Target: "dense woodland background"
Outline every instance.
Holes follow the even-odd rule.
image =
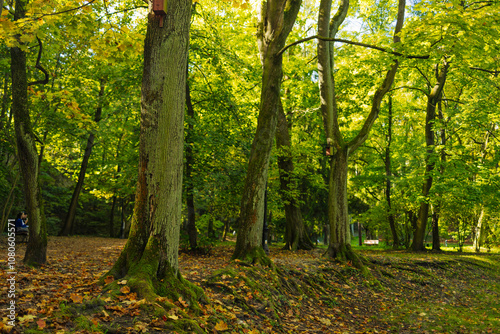
[[[381,238],[390,246],[393,242],[389,220],[394,221],[399,241],[397,246],[410,247],[421,201],[431,203],[426,233],[429,243],[432,223],[438,221],[441,240],[474,241],[477,249],[488,248],[500,242],[499,172],[500,60],[500,4],[496,1],[412,1],[407,4],[406,24],[401,34],[402,42],[395,48],[401,63],[392,88],[383,100],[380,113],[366,142],[350,157],[348,189],[349,216],[352,223],[361,222],[367,238]],[[48,235],[62,234],[126,237],[131,221],[138,167],[139,129],[146,6],[143,1],[68,1],[63,4],[56,1],[34,1],[29,4],[27,18],[13,22],[13,2],[5,0],[0,21],[0,192],[2,232],[5,221],[26,208],[17,152],[13,117],[10,48],[17,45],[26,53],[29,82],[39,80],[45,75],[36,66],[39,53],[41,67],[49,73],[46,85],[29,85],[29,110],[41,165],[39,171]],[[199,244],[205,246],[237,230],[242,190],[259,110],[262,70],[255,36],[257,23],[256,6],[253,2],[204,0],[193,5],[190,36],[185,134],[185,153],[182,244],[188,248],[187,223],[189,194],[193,195]],[[283,57],[284,71],[281,94],[292,145],[273,149],[269,168],[267,214],[272,241],[283,241],[285,233],[285,204],[299,202],[307,232],[314,241],[324,242],[328,227],[328,183],[329,158],[325,153],[327,142],[320,110],[317,59],[317,39],[312,39],[288,48]],[[350,13],[336,37],[357,43],[335,43],[335,81],[339,111],[338,123],[346,140],[354,137],[368,113],[374,91],[395,56],[389,52],[397,6],[391,1],[358,1],[351,4]],[[287,43],[316,35],[319,1],[308,0],[303,3]],[[432,121],[433,145],[426,141],[426,108],[429,96],[444,67],[446,81]],[[278,159],[284,156],[293,157],[294,169],[288,176],[291,186],[284,191],[280,186]],[[432,164],[433,185],[427,195],[423,195],[422,186],[430,160]],[[69,218],[71,200],[79,181],[82,185],[73,221]]]

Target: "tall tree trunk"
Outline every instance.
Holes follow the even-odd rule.
[[[126,279],[131,290],[150,301],[154,301],[159,292],[177,300],[179,294],[194,307],[203,294],[202,290],[182,279],[178,264],[178,251],[181,219],[184,137],[184,125],[186,82],[186,69],[189,40],[189,31],[192,0],[169,0],[167,6],[166,15],[160,18],[152,13],[152,2],[149,3],[149,10],[147,30],[145,41],[141,107],[141,125],[139,155],[139,173],[130,236],[119,258],[107,275],[113,275],[115,279]],[[118,285],[115,283],[108,285],[108,289],[118,289]],[[160,19],[164,24],[160,28]]]
[[[396,59],[387,73],[383,82],[374,95],[370,112],[358,134],[350,142],[345,142],[338,123],[338,110],[335,92],[335,82],[333,74],[334,58],[334,43],[320,39],[318,43],[318,67],[321,107],[323,119],[327,140],[327,144],[334,153],[330,161],[330,168],[328,215],[331,224],[330,233],[331,239],[327,253],[329,257],[343,260],[349,259],[359,267],[363,266],[351,248],[347,204],[347,197],[348,159],[349,155],[365,142],[372,127],[379,113],[382,100],[391,87],[399,64]],[[331,38],[335,38],[339,28],[345,19],[349,6],[349,0],[341,0],[337,14],[330,20],[332,0],[321,0],[318,21],[318,35]],[[400,42],[398,35],[402,28],[404,20],[405,0],[400,0],[398,6],[398,15],[393,40],[395,44]]]
[[[11,56],[12,94],[12,111],[16,133],[17,151],[24,187],[24,194],[29,215],[30,236],[27,247],[26,253],[23,261],[30,265],[38,265],[46,263],[47,238],[46,231],[46,222],[43,207],[43,203],[39,181],[39,164],[37,151],[35,141],[35,136],[32,126],[28,106],[28,90],[26,55],[24,51],[19,47],[11,47]],[[23,19],[26,15],[26,9],[27,1],[23,0],[15,0],[15,9],[14,20],[18,20]]]
[[[315,247],[307,233],[303,220],[300,205],[296,197],[292,192],[297,188],[293,181],[294,175],[294,169],[291,142],[289,130],[290,126],[281,104],[278,113],[278,122],[276,134],[276,145],[279,152],[278,161],[280,180],[280,195],[285,207],[286,227],[285,240],[286,242],[285,249],[294,251],[300,249],[309,250]]]
[[[432,232],[433,238],[432,251],[441,251],[440,244],[439,225],[439,221],[441,210],[441,206],[442,198],[440,193],[433,208],[432,225]],[[440,145],[442,146],[441,150],[440,159],[440,167],[439,172],[442,177],[445,171],[446,157],[446,150],[445,150],[447,138],[446,137],[446,130],[444,126],[440,132]],[[442,99],[438,103],[438,117],[443,125],[445,124],[444,116],[442,110]]]
[[[411,247],[413,251],[424,251],[425,247],[424,242],[430,205],[428,197],[432,186],[433,179],[432,175],[435,165],[434,158],[433,160],[435,142],[434,137],[434,124],[436,113],[436,106],[441,98],[445,83],[449,64],[445,61],[440,71],[436,67],[436,77],[437,81],[427,98],[426,116],[425,133],[427,149],[425,178],[422,189],[422,202],[421,202],[413,240]]]
[[[193,175],[194,155],[193,151],[195,112],[191,99],[189,80],[186,80],[186,100],[188,129],[185,140],[186,142],[185,162],[186,166],[186,182],[185,180],[187,208],[188,214],[187,231],[191,250],[194,250],[198,248],[197,241],[197,234],[195,209],[194,198],[194,182]]]
[[[80,170],[77,183],[73,192],[69,207],[64,224],[59,234],[61,236],[65,236],[71,234],[74,229],[74,223],[79,196],[83,187],[87,168],[94,144],[95,135],[93,131],[89,135],[86,146],[85,148]],[[102,99],[104,95],[104,81],[102,78],[100,82],[99,99],[99,104],[96,110],[94,117],[94,122],[97,123],[100,121],[102,112]]]
[[[240,215],[240,224],[233,259],[239,259],[251,262],[259,262],[271,264],[262,247],[262,241],[264,210],[264,196],[270,157],[276,130],[278,110],[280,103],[280,94],[282,75],[282,55],[278,55],[279,51],[285,46],[286,40],[294,24],[302,0],[268,0],[261,3],[257,37],[259,46],[261,62],[263,67],[260,109],[256,133],[252,145],[245,183],[242,196]]]
[[[390,147],[392,140],[392,133],[393,113],[392,96],[389,96],[388,113],[388,124],[387,145],[385,153],[385,158],[386,184],[386,192],[385,192],[387,204],[389,209],[388,218],[393,240],[393,249],[399,249],[400,243],[396,227],[395,219],[391,204],[391,179],[392,175],[391,168],[391,152]]]

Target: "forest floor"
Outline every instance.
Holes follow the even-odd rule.
[[[364,275],[349,263],[343,264],[326,261],[322,256],[322,250],[291,252],[272,247],[270,256],[274,264],[273,269],[230,262],[233,246],[216,246],[209,255],[180,254],[180,268],[184,278],[204,288],[208,303],[201,306],[202,312],[196,315],[189,311],[187,303],[181,298],[174,302],[182,312],[172,310],[167,314],[151,314],[137,295],[125,288],[117,300],[102,296],[101,287],[96,284],[97,279],[109,270],[125,244],[125,240],[82,237],[50,237],[48,247],[48,264],[35,270],[21,264],[26,245],[18,245],[16,252],[16,327],[8,327],[7,318],[9,304],[7,278],[7,251],[5,243],[1,243],[0,256],[0,305],[1,315],[0,332],[11,333],[169,333],[168,328],[181,317],[190,316],[206,333],[487,333],[500,333],[500,254],[419,253],[359,250],[371,275]]]

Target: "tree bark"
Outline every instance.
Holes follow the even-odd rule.
[[[74,231],[74,223],[79,196],[83,187],[87,168],[88,164],[92,151],[94,145],[95,133],[91,132],[89,135],[85,149],[84,154],[81,165],[77,183],[73,192],[68,211],[64,224],[59,233],[59,236],[66,236],[70,234]],[[94,117],[94,122],[97,123],[100,121],[102,112],[102,99],[104,95],[104,81],[102,78],[100,82],[99,99],[99,104],[96,110]]]
[[[285,46],[286,40],[292,28],[303,0],[268,0],[262,2],[257,36],[262,66],[263,66],[261,99],[256,133],[252,145],[246,178],[242,196],[240,215],[240,224],[233,258],[247,261],[252,263],[259,262],[266,264],[271,264],[262,247],[262,240],[264,209],[264,196],[270,157],[276,130],[278,110],[280,103],[280,94],[282,75],[282,56],[277,54]]]
[[[425,178],[422,189],[422,196],[423,200],[421,202],[413,240],[411,247],[413,251],[424,251],[425,249],[424,241],[430,205],[428,197],[431,189],[433,180],[432,173],[435,167],[435,163],[433,158],[434,154],[434,147],[435,143],[434,136],[434,124],[436,113],[436,108],[437,104],[441,98],[445,83],[449,65],[446,60],[440,72],[436,75],[437,81],[427,98],[425,133],[427,149]]]
[[[381,86],[375,91],[370,112],[358,134],[350,141],[346,143],[340,130],[338,122],[338,109],[335,94],[335,81],[333,76],[334,56],[334,43],[321,40],[318,43],[318,67],[321,109],[327,140],[327,144],[334,153],[330,161],[331,165],[330,169],[328,215],[331,224],[330,233],[330,243],[327,253],[328,257],[343,260],[349,259],[359,267],[363,266],[351,248],[347,204],[348,156],[365,142],[372,127],[379,113],[382,100],[391,87],[399,65],[396,59],[387,74]],[[349,0],[340,1],[339,8],[334,17],[330,20],[332,0],[321,0],[318,21],[318,35],[334,38],[345,18],[349,7]],[[402,28],[404,20],[405,0],[399,0],[397,20],[393,40],[395,44],[400,42],[398,35]]]
[[[39,181],[39,164],[37,151],[35,141],[35,136],[32,126],[28,106],[28,86],[26,56],[25,52],[19,47],[11,47],[11,56],[12,94],[12,111],[16,133],[17,152],[24,188],[24,194],[29,215],[29,223],[30,235],[25,256],[23,261],[27,264],[36,266],[46,263],[47,238],[46,231],[46,222],[43,207],[43,203]],[[25,18],[27,1],[23,0],[16,0],[15,5],[15,9],[14,20],[19,20]]]
[[[289,130],[290,126],[281,104],[278,113],[278,122],[276,134],[276,145],[279,153],[278,158],[278,164],[280,179],[280,195],[285,208],[286,227],[285,238],[285,249],[295,251],[299,249],[308,250],[315,248],[305,228],[299,203],[293,192],[296,188],[293,180],[294,174],[294,169],[291,142]]]
[[[386,183],[386,190],[385,194],[389,212],[388,215],[388,219],[390,227],[393,240],[393,249],[399,248],[400,244],[395,222],[394,213],[392,212],[391,199],[391,179],[392,175],[391,166],[391,152],[390,147],[392,140],[392,125],[393,121],[392,104],[392,96],[389,96],[388,115],[388,124],[387,145],[385,153],[385,157]]]
[[[115,279],[126,279],[130,289],[149,301],[154,301],[160,291],[174,300],[180,295],[194,307],[203,295],[202,290],[184,280],[179,272],[178,261],[178,252],[181,217],[184,138],[184,124],[186,84],[186,69],[189,40],[189,31],[192,0],[169,0],[164,18],[152,14],[152,3],[150,2],[146,37],[145,39],[141,107],[141,125],[139,155],[139,173],[132,224],[129,238],[119,258],[107,275],[113,275]],[[106,289],[120,289],[116,283],[111,283]],[[163,27],[159,27],[161,18],[163,22]]]

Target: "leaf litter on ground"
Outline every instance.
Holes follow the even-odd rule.
[[[96,284],[98,279],[111,268],[125,244],[125,240],[83,237],[50,237],[48,248],[49,263],[35,270],[21,264],[26,245],[19,245],[16,255],[16,300],[17,310],[16,327],[7,327],[6,314],[1,314],[0,332],[25,333],[28,329],[49,333],[165,333],[168,323],[182,320],[186,315],[192,318],[208,333],[493,333],[500,327],[500,259],[499,255],[451,254],[415,254],[403,252],[370,251],[362,252],[372,277],[367,277],[349,263],[337,263],[324,260],[321,250],[291,252],[272,247],[271,253],[274,269],[244,265],[230,261],[233,248],[229,246],[216,246],[209,255],[181,253],[179,257],[180,271],[186,279],[203,288],[209,303],[201,306],[202,313],[197,315],[190,313],[188,304],[181,298],[169,302],[179,307],[160,317],[150,313],[140,305],[147,303],[128,287],[125,280],[118,281],[122,292],[117,298],[103,297],[101,287]],[[0,280],[6,281],[6,247],[2,247],[0,262]],[[7,309],[7,288],[3,286],[0,292],[0,309]]]

